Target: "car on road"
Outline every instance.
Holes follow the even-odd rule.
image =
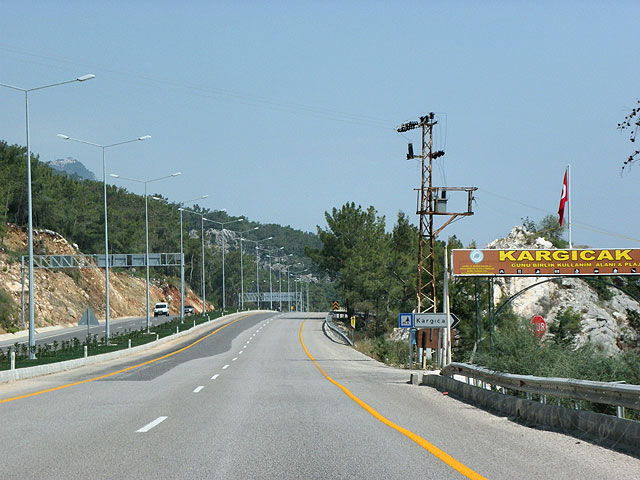
[[[189,305],[185,305],[184,308],[184,315],[191,315],[195,313],[195,310],[193,306]]]
[[[155,317],[162,315],[169,316],[169,308],[168,303],[164,302],[160,302],[155,304],[154,310],[153,312]]]

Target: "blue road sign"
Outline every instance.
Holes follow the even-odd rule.
[[[414,325],[413,317],[413,313],[400,313],[398,317],[398,327],[401,328],[412,328]]]

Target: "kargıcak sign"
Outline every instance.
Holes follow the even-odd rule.
[[[414,313],[413,315],[415,328],[446,328],[447,324],[447,313]]]
[[[600,275],[636,275],[640,273],[640,249],[524,249],[520,250],[490,249],[453,249],[452,254],[453,276],[511,276]]]

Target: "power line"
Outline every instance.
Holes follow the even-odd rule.
[[[125,77],[129,80],[133,77],[143,80],[146,84],[183,90],[188,94],[206,98],[225,98],[242,104],[291,113],[310,114],[318,117],[347,123],[391,130],[395,130],[395,121],[383,119],[368,115],[358,114],[278,99],[225,89],[208,85],[204,85],[182,80],[177,80],[126,70],[119,70],[101,65],[75,61],[65,58],[38,54],[0,43],[0,51],[26,56],[36,59],[42,59],[69,65],[88,67],[118,76]]]
[[[579,222],[572,221],[572,226],[604,235],[618,238],[632,241],[640,243],[640,239],[606,231],[597,226]],[[552,212],[545,209],[516,200],[510,197],[495,193],[487,190],[483,188],[479,188],[478,191],[482,193],[486,193],[501,199],[509,201],[513,203],[521,205],[531,209],[536,210],[548,215],[555,215],[557,212]]]

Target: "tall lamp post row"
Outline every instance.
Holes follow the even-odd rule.
[[[68,81],[60,82],[27,89],[0,82],[0,86],[19,91],[24,92],[25,96],[26,147],[28,198],[28,241],[29,273],[29,355],[31,359],[35,358],[34,313],[33,217],[32,197],[31,158],[29,121],[29,93],[35,91],[76,82],[82,82],[95,78],[94,74],[87,74]],[[104,220],[105,254],[104,260],[105,272],[105,340],[109,342],[110,334],[109,273],[108,223],[105,150],[112,147],[149,139],[152,137],[147,135],[124,141],[105,145],[76,138],[63,134],[58,134],[59,138],[101,148],[102,152]],[[112,177],[144,184],[145,208],[145,237],[146,251],[145,255],[146,271],[146,313],[147,333],[150,329],[149,280],[149,244],[147,184],[168,178],[178,176],[180,171],[170,175],[148,180],[135,179],[111,173]],[[207,219],[201,214],[202,242],[202,291],[203,313],[205,309],[204,246],[204,221],[208,220],[221,225],[223,234],[222,263],[223,275],[222,310],[226,309],[225,274],[224,270],[225,266],[224,256],[225,252],[225,224],[242,221],[243,219],[234,220],[229,222],[219,222]],[[181,207],[180,211],[181,275],[181,321],[184,314],[184,278],[182,213],[185,209]],[[256,245],[256,275],[257,307],[260,307],[259,290],[259,244],[274,237],[270,237],[262,240],[254,241]],[[248,231],[259,229],[256,227],[240,233],[241,257],[241,276],[243,278],[242,251],[242,243],[245,239],[241,236]],[[244,279],[242,278],[242,297],[241,304],[244,308]],[[182,205],[208,196],[204,196],[180,203]],[[271,270],[270,268],[270,288],[272,292]],[[273,308],[272,296],[269,307]],[[271,256],[269,256],[271,269]]]
[[[83,82],[95,78],[95,74],[87,74],[68,81],[60,82],[27,89],[2,83],[0,83],[0,86],[23,92],[25,96],[26,145],[27,146],[26,157],[27,164],[28,224],[28,242],[29,286],[29,358],[34,360],[35,356],[34,315],[34,282],[33,273],[34,269],[33,260],[33,229],[32,196],[31,159],[29,122],[29,93],[35,91],[62,85],[77,82]]]
[[[244,311],[244,285],[243,264],[243,240],[245,240],[242,236],[250,231],[254,231],[259,229],[259,227],[254,227],[254,228],[240,232],[236,232],[240,235],[240,259],[241,281],[241,294],[240,309]]]
[[[244,219],[242,218],[225,222],[220,222],[213,220],[204,218],[204,220],[221,225],[222,229],[223,242],[222,249],[222,313],[224,314],[226,308],[225,289],[225,250],[226,246],[225,233],[225,225],[238,222],[244,221]]]
[[[180,267],[181,285],[181,300],[180,315],[181,323],[184,323],[184,272],[184,264],[183,241],[183,213],[184,209],[182,208],[185,204],[194,202],[195,201],[208,198],[208,195],[204,195],[197,198],[179,203],[180,225],[180,258],[181,263]],[[204,308],[203,313],[204,315]]]
[[[104,226],[105,248],[105,339],[108,344],[110,337],[110,315],[109,292],[109,260],[108,237],[107,195],[106,178],[106,173],[105,150],[112,147],[134,142],[143,141],[151,138],[150,134],[135,139],[114,143],[107,145],[103,145],[75,138],[62,134],[57,134],[59,138],[101,148],[102,153],[103,186],[104,192],[103,196],[104,202]]]
[[[172,174],[148,180],[144,180],[136,179],[115,174],[111,174],[112,177],[144,184],[145,212],[145,240],[146,248],[145,253],[146,275],[146,329],[148,334],[150,331],[150,310],[149,287],[149,244],[148,211],[147,184],[161,180],[181,175],[181,172],[177,172]]]

